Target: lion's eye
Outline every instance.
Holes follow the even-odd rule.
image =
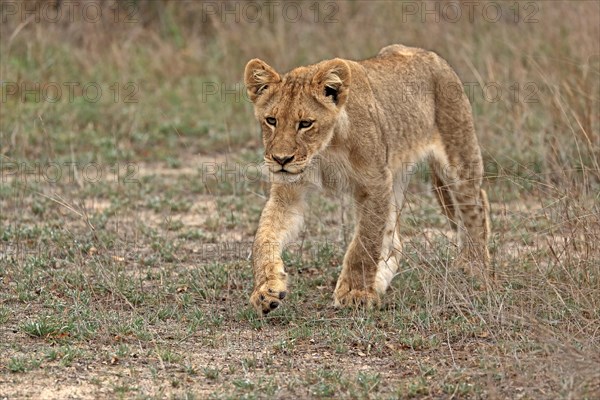
[[[277,122],[275,118],[271,117],[267,117],[266,120],[267,124],[268,124],[275,127]]]
[[[312,126],[313,122],[313,121],[304,120],[299,122],[299,128],[302,129],[308,128]]]

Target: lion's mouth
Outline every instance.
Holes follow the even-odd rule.
[[[279,165],[275,166],[271,166],[270,170],[272,173],[284,175],[298,175],[302,173],[303,173],[305,168],[300,166],[287,166],[287,165],[283,167]]]
[[[301,171],[303,170],[297,171],[289,171],[283,168],[279,170],[274,173],[277,173],[285,175],[297,175],[303,172]]]

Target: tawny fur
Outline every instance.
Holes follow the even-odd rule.
[[[432,167],[434,188],[443,210],[458,231],[462,248],[457,258],[461,266],[487,282],[489,261],[488,249],[489,225],[487,197],[481,188],[483,165],[473,123],[471,108],[458,77],[449,65],[434,52],[392,44],[382,49],[376,57],[361,61],[334,59],[295,69],[282,76],[258,58],[249,61],[245,70],[245,82],[249,96],[255,107],[255,115],[262,128],[266,165],[270,171],[272,182],[270,197],[262,213],[253,246],[253,267],[255,283],[250,303],[263,315],[280,305],[287,292],[287,277],[281,257],[282,250],[300,229],[307,190],[316,187],[349,192],[353,195],[357,217],[355,235],[346,252],[341,273],[334,292],[334,301],[337,306],[377,304],[397,271],[400,254],[399,217],[405,189],[416,162],[427,157]],[[311,126],[302,128],[300,121],[312,122]]]

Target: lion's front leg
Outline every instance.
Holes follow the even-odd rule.
[[[253,247],[253,257],[254,289],[249,301],[259,314],[265,315],[278,307],[287,294],[287,277],[281,257],[281,253],[285,244],[291,240],[297,233],[302,223],[304,202],[304,187],[298,184],[291,184],[287,185],[273,184],[268,202],[262,212]]]
[[[365,306],[369,308],[379,304],[379,296],[376,290],[376,277],[382,246],[391,206],[391,184],[374,188],[369,188],[369,192],[360,189],[355,195],[357,217],[357,225],[354,237],[347,250],[343,263],[343,268],[334,292],[334,303],[335,307],[350,306]]]

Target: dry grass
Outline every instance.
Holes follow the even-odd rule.
[[[471,23],[464,3],[462,17],[456,23],[410,13],[434,8],[434,2],[321,2],[316,23],[313,2],[293,2],[304,14],[296,23],[282,17],[282,7],[252,23],[243,2],[188,2],[140,1],[120,3],[123,20],[132,9],[134,20],[114,22],[113,1],[100,2],[104,19],[93,24],[76,12],[71,23],[66,13],[58,22],[12,15],[12,7],[45,10],[47,2],[0,2],[0,77],[3,95],[0,110],[0,222],[0,398],[315,398],[597,398],[600,394],[600,167],[600,97],[599,2],[523,2],[502,3],[502,18],[491,23],[494,2],[476,2]],[[485,160],[493,223],[492,255],[499,286],[486,292],[450,266],[455,240],[429,192],[425,168],[413,181],[404,214],[404,262],[382,309],[371,313],[332,310],[331,294],[353,226],[350,201],[314,196],[301,238],[285,252],[293,291],[284,308],[263,321],[256,318],[247,302],[252,283],[247,252],[268,187],[255,179],[253,166],[261,157],[260,140],[240,82],[245,61],[258,56],[281,70],[335,56],[364,59],[394,41],[436,50],[457,69],[470,95]],[[64,96],[57,102],[37,100],[35,86],[52,82],[62,87]],[[83,96],[81,87],[95,82],[104,90],[96,103]],[[502,99],[487,101],[480,88],[500,87]],[[78,82],[72,102],[67,96],[67,82]],[[227,8],[239,14],[214,14]],[[227,167],[237,173],[219,175]]]

